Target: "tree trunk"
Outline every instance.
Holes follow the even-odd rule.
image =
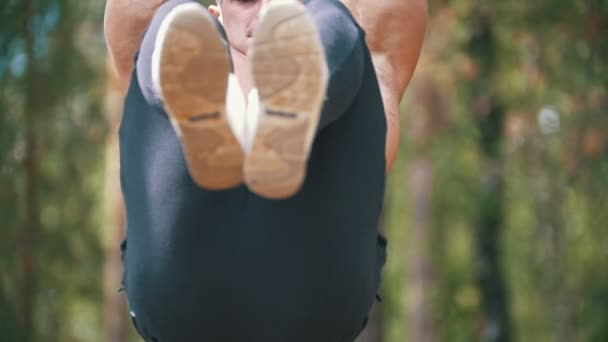
[[[481,10],[475,8],[472,18],[476,18],[472,37],[468,47],[469,53],[474,62],[478,64],[480,72],[478,76],[471,84],[470,100],[480,135],[479,147],[481,154],[481,178],[479,204],[479,216],[475,228],[476,264],[476,277],[481,296],[481,304],[483,316],[481,323],[481,340],[491,342],[506,342],[511,340],[507,292],[502,269],[500,245],[502,231],[504,227],[503,200],[504,177],[502,155],[504,111],[492,89],[492,78],[496,67],[494,37],[491,18]]]
[[[24,93],[25,141],[24,171],[25,175],[24,186],[24,208],[25,222],[20,238],[20,256],[22,276],[22,299],[21,316],[24,342],[32,341],[35,335],[33,331],[34,327],[33,321],[37,281],[36,274],[38,268],[36,254],[37,249],[36,238],[39,234],[40,228],[39,210],[37,198],[38,164],[37,141],[37,133],[35,115],[36,108],[35,77],[33,51],[33,36],[31,30],[31,20],[33,16],[33,10],[31,1],[25,1],[25,5],[23,30],[26,55],[26,69],[24,77]]]
[[[410,308],[409,318],[411,322],[411,341],[431,342],[437,339],[430,302],[430,293],[433,284],[430,251],[430,247],[432,204],[432,183],[433,175],[432,162],[429,156],[425,154],[421,154],[414,159],[410,167],[410,187],[412,194],[412,200],[414,204],[411,247],[412,248],[411,271],[413,301]]]
[[[475,228],[476,264],[476,275],[482,301],[483,318],[481,330],[481,341],[504,342],[510,341],[510,328],[507,304],[507,295],[500,257],[500,239],[504,223],[502,206],[503,192],[502,165],[500,159],[484,156],[480,202],[480,216]]]
[[[435,321],[435,316],[432,309],[431,296],[434,286],[434,267],[431,244],[433,235],[433,207],[432,203],[434,171],[429,148],[433,140],[443,128],[445,123],[446,111],[445,100],[431,78],[423,73],[418,75],[412,86],[412,102],[407,111],[413,114],[408,117],[408,136],[413,140],[414,156],[409,167],[409,186],[413,211],[411,226],[409,278],[411,285],[412,300],[409,304],[408,310],[409,340],[419,342],[432,342],[438,340],[439,333]]]
[[[563,236],[564,220],[562,215],[563,209],[565,180],[559,175],[560,165],[559,151],[561,147],[557,138],[547,135],[544,142],[539,143],[540,148],[538,152],[538,163],[534,177],[536,185],[535,192],[539,226],[539,237],[544,250],[543,257],[543,281],[546,294],[546,300],[551,313],[551,326],[553,333],[553,340],[557,342],[566,342],[574,340],[574,329],[572,306],[573,301],[570,297],[564,259],[565,255]]]
[[[118,127],[121,119],[123,94],[112,70],[110,63],[108,62],[107,73],[106,108],[109,125],[109,134],[107,139],[106,162],[107,171],[106,176],[106,222],[109,224],[106,229],[104,242],[105,258],[104,276],[105,280],[105,289],[104,312],[106,341],[115,342],[125,342],[127,338],[129,320],[126,316],[126,308],[124,295],[118,291],[121,285],[123,268],[120,251],[120,244],[124,236],[124,207],[120,184],[118,140]]]
[[[39,210],[37,200],[37,182],[38,172],[37,143],[35,129],[31,117],[32,113],[28,113],[29,118],[26,129],[26,151],[24,167],[25,167],[25,222],[21,237],[21,266],[23,274],[22,291],[22,326],[24,334],[24,342],[28,342],[32,340],[34,306],[36,291],[36,274],[38,268],[36,254],[36,238],[40,231]]]

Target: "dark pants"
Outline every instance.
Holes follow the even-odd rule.
[[[386,254],[386,242],[377,232],[385,185],[385,145],[386,123],[379,89],[364,34],[345,7],[336,0],[313,0],[306,3],[320,30],[330,70],[330,84],[317,135],[311,152],[306,180],[300,192],[286,200],[267,200],[252,193],[244,186],[224,191],[208,191],[195,185],[188,173],[180,143],[157,96],[152,92],[151,57],[158,27],[169,11],[186,0],[170,0],[159,9],[143,39],[127,98],[120,133],[121,179],[127,213],[127,237],[123,246],[125,269],[124,283],[131,312],[138,330],[146,341],[177,342],[187,341],[222,342],[352,342],[362,329],[376,294]]]

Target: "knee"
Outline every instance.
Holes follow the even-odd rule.
[[[156,9],[152,18],[144,32],[141,38],[141,44],[136,59],[136,69],[139,85],[143,95],[148,103],[156,107],[162,107],[162,101],[153,84],[152,77],[152,58],[155,48],[158,32],[163,21],[174,8],[180,5],[188,3],[196,3],[196,0],[170,0],[165,2]]]
[[[307,9],[315,22],[320,33],[321,39],[330,68],[341,65],[349,56],[353,55],[353,51],[361,48],[363,32],[350,12],[339,0],[309,0],[306,4]],[[330,70],[330,73],[336,71]]]

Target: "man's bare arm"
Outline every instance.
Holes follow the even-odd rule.
[[[104,20],[104,31],[111,60],[119,81],[120,86],[125,91],[129,84],[133,67],[133,62],[134,56],[140,44],[143,32],[149,24],[156,10],[166,0],[108,0],[106,4]]]
[[[388,127],[386,148],[387,172],[389,171],[397,155],[400,133],[399,104],[410,81],[418,61],[427,24],[427,0],[341,0],[348,7],[366,32],[366,40],[371,52],[381,91],[386,114]]]

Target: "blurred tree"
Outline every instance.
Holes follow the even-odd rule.
[[[73,0],[28,0],[2,2],[0,16],[0,81],[2,85],[2,129],[3,143],[0,147],[3,187],[0,206],[3,222],[8,223],[3,232],[9,239],[8,251],[0,253],[0,265],[8,267],[2,278],[1,313],[15,312],[19,319],[4,322],[19,322],[9,327],[9,336],[20,336],[16,341],[63,341],[77,339],[95,341],[86,336],[94,331],[95,314],[92,306],[98,296],[100,251],[96,224],[98,212],[95,206],[101,183],[99,178],[100,154],[103,150],[100,138],[105,130],[100,115],[100,95],[95,90],[93,82],[98,80],[96,54],[101,46],[100,34],[90,29],[99,23],[99,13],[85,3]],[[74,270],[74,264],[86,265]]]
[[[408,179],[412,206],[410,250],[411,248],[410,275],[413,297],[410,303],[408,319],[410,327],[410,340],[425,342],[437,341],[438,337],[436,319],[433,304],[435,276],[436,276],[433,240],[433,208],[434,168],[431,150],[432,143],[444,127],[447,110],[444,97],[440,92],[434,82],[429,76],[421,72],[410,90],[413,99],[410,108],[409,127],[408,131],[412,145],[412,156],[410,161]]]
[[[40,228],[39,208],[37,192],[38,173],[39,166],[37,142],[37,122],[35,121],[36,111],[41,108],[38,102],[37,88],[35,86],[36,66],[34,62],[33,50],[34,38],[32,30],[34,14],[34,10],[32,0],[26,0],[22,2],[23,10],[23,19],[21,28],[26,65],[23,80],[24,107],[25,153],[23,165],[25,175],[24,194],[24,202],[23,206],[25,217],[20,239],[20,252],[22,279],[21,284],[22,289],[21,298],[20,319],[22,323],[23,338],[24,342],[33,341],[33,322],[34,298],[36,293],[38,265],[35,240],[39,234]]]
[[[476,270],[480,293],[483,316],[481,324],[481,341],[507,342],[511,340],[511,332],[507,292],[503,271],[501,255],[501,236],[504,225],[503,196],[504,182],[503,153],[503,127],[505,110],[497,96],[494,84],[497,66],[494,26],[490,13],[479,5],[473,5],[471,14],[472,20],[471,35],[467,48],[468,53],[479,72],[468,85],[467,90],[471,93],[466,97],[479,130],[479,147],[481,155],[479,217],[475,225]]]

